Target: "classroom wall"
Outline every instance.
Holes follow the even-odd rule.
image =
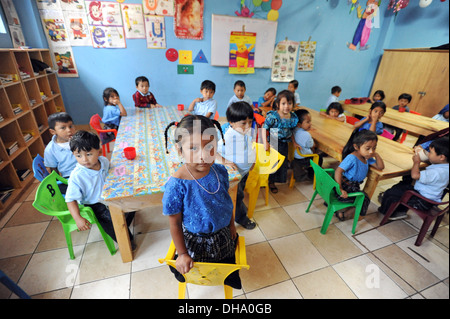
[[[339,85],[343,88],[341,99],[368,95],[384,48],[419,47],[433,46],[448,43],[449,1],[443,2],[436,0],[426,9],[418,8],[418,3],[411,2],[408,9],[400,12],[395,20],[393,14],[386,11],[388,0],[383,1],[379,18],[380,28],[373,29],[368,43],[371,47],[367,50],[354,52],[348,49],[346,43],[351,41],[357,25],[359,21],[355,13],[349,14],[350,8],[345,0],[284,0],[279,12],[277,42],[286,39],[300,41],[311,39],[317,41],[316,64],[313,72],[296,72],[296,78],[300,83],[299,92],[302,104],[319,110],[327,100],[332,86]],[[101,95],[104,88],[110,85],[118,90],[124,105],[133,105],[131,96],[135,91],[134,79],[141,74],[150,78],[150,88],[161,105],[172,105],[180,103],[187,105],[200,94],[200,83],[207,78],[214,81],[217,87],[215,97],[218,102],[220,115],[224,116],[228,101],[233,94],[233,84],[238,78],[246,82],[247,94],[256,101],[268,87],[275,87],[278,91],[287,88],[287,83],[274,83],[270,81],[270,69],[257,69],[255,74],[239,76],[228,74],[228,69],[224,67],[215,67],[208,64],[194,63],[194,75],[177,75],[177,62],[169,62],[165,57],[165,50],[147,49],[145,39],[127,39],[127,49],[95,49],[91,47],[72,47],[80,78],[59,78],[63,98],[67,110],[78,124],[88,124],[90,116],[96,113],[102,114],[103,103]],[[194,58],[201,48],[210,62],[211,14],[233,15],[239,7],[240,0],[205,0],[204,24],[205,30],[203,40],[183,40],[175,38],[173,30],[173,17],[166,17],[165,22],[167,48],[174,48],[178,50],[192,50]],[[35,1],[15,0],[27,44],[33,47],[48,47],[41,25]],[[124,3],[141,3],[141,0],[125,0]]]

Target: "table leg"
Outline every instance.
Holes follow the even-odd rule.
[[[364,192],[369,196],[367,197],[372,198],[377,186],[381,176],[374,171],[370,169],[367,176],[367,180],[366,183],[364,187]]]
[[[115,232],[120,254],[124,263],[130,262],[133,260],[133,256],[131,248],[131,242],[129,237],[128,228],[124,213],[120,207],[114,205],[110,205],[109,207],[112,220]]]

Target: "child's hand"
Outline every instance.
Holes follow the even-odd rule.
[[[421,162],[420,155],[416,152],[415,152],[412,158],[413,162],[413,163],[418,164],[422,163]]]
[[[234,241],[236,239],[237,235],[236,227],[234,223],[232,223],[231,225],[230,223],[230,229],[231,237]]]
[[[182,274],[188,273],[193,266],[193,261],[189,254],[185,253],[181,255],[176,259],[176,270]]]
[[[203,98],[201,97],[197,98],[193,101],[196,103],[203,102]]]
[[[225,160],[223,164],[228,167],[232,168],[234,170],[238,170],[238,169],[235,163],[227,160]]]
[[[340,197],[344,198],[348,198],[348,193],[344,190],[341,189],[341,191],[342,195]]]
[[[86,219],[80,216],[79,218],[75,219],[77,227],[79,231],[85,231],[90,229],[91,227],[91,226],[90,222]]]

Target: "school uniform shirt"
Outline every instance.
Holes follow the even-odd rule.
[[[253,147],[252,140],[252,132],[251,128],[247,134],[243,134],[235,130],[230,126],[226,131],[224,135],[225,144],[224,146],[223,142],[219,142],[218,151],[221,156],[226,159],[235,163],[238,168],[239,172],[242,176],[246,175],[255,162],[256,160],[256,152]]]
[[[298,127],[294,129],[294,137],[295,141],[301,148],[300,152],[305,155],[309,154],[313,154],[312,148],[314,145],[314,141],[308,131],[306,131],[302,128]],[[294,153],[294,158],[299,159],[303,159],[306,158],[300,155],[299,155],[296,150]]]
[[[239,99],[236,95],[232,95],[234,96],[229,100],[228,104],[227,108],[228,107],[232,104],[236,102],[246,102],[251,106],[253,106],[253,103],[249,96],[245,95],[244,96],[242,99]]]
[[[376,125],[376,134],[379,135],[383,134],[384,126],[382,122],[377,122]],[[366,122],[360,127],[359,131],[366,130],[370,130],[371,124],[372,123]],[[366,119],[366,117],[365,117],[360,120],[362,120]]]
[[[443,164],[433,164],[429,166],[424,170],[420,172],[420,178],[416,182],[414,188],[418,192],[425,197],[429,199],[437,202],[441,202],[444,189],[446,188],[449,183],[449,163]]]
[[[343,176],[345,176],[349,181],[353,181],[361,183],[366,177],[369,169],[369,165],[375,164],[376,160],[373,158],[367,160],[367,163],[364,163],[360,160],[353,154],[349,154],[341,163],[339,166],[344,170]]]
[[[442,114],[436,114],[436,115],[432,117],[432,118],[437,120],[449,122],[449,119],[444,117]]]
[[[300,97],[298,92],[294,92],[295,101],[295,105],[296,104],[300,105]]]
[[[211,113],[210,117],[208,118],[214,118],[215,114],[217,110],[217,101],[213,99],[209,99],[209,100],[201,102],[197,102],[194,106],[194,110],[191,114],[205,116],[209,113]]]
[[[120,122],[120,110],[118,106],[114,105],[106,105],[103,110],[103,113],[102,122],[106,124],[112,124],[118,126],[119,126]]]
[[[103,187],[109,168],[109,162],[107,158],[99,155],[99,159],[101,166],[100,171],[89,169],[77,163],[75,168],[73,171],[69,180],[68,187],[65,196],[65,201],[68,202],[76,201],[81,204],[94,204],[100,202]]]
[[[61,143],[57,143],[56,140],[57,136],[55,134],[51,140],[46,147],[44,151],[44,163],[45,167],[53,168],[57,168],[62,177],[68,178],[75,167],[77,163],[75,157],[69,147],[68,148],[68,143],[63,143],[67,145],[65,148]]]
[[[335,102],[339,102],[339,101],[338,97],[332,94],[328,99],[326,104],[325,108],[329,108],[328,107],[330,104]]]
[[[142,107],[146,108],[150,107],[150,104],[157,104],[156,100],[154,96],[151,92],[148,92],[146,95],[142,94],[138,89],[132,97],[136,107]]]

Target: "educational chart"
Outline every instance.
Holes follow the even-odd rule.
[[[144,19],[142,11],[142,6],[139,4],[121,4],[122,18],[124,25],[124,29],[126,38],[133,39],[142,39],[146,38],[145,29]]]
[[[273,54],[272,70],[271,77],[271,81],[276,82],[289,82],[293,80],[295,71],[296,60],[299,43],[292,41],[286,40],[278,43],[275,48]]]
[[[65,25],[64,17],[61,10],[60,11],[50,10],[40,10],[40,14],[42,23],[50,48],[61,46],[66,46],[70,45],[68,40],[67,29]]]
[[[122,19],[121,15],[120,4],[116,2],[102,1],[85,1],[85,3],[88,19],[90,25],[109,26],[122,26]]]
[[[78,73],[77,69],[73,55],[72,48],[69,46],[59,46],[52,49],[54,57],[53,57],[58,67],[58,76],[63,77],[78,77]]]
[[[151,15],[146,14],[144,17],[146,34],[147,44],[147,48],[152,49],[166,49],[165,21],[163,16],[159,16]]]
[[[145,14],[157,15],[164,16],[174,16],[174,0],[143,0],[142,2],[144,13]]]
[[[91,26],[92,44],[94,48],[126,48],[125,36],[124,34],[123,27],[117,27],[95,26]]]
[[[232,31],[230,37],[229,64],[229,74],[252,74],[255,72],[254,67],[255,63],[255,53],[256,33],[252,32],[244,32]]]
[[[91,38],[89,30],[89,26],[87,21],[87,17],[85,12],[70,11],[63,11],[64,16],[68,27],[69,41],[71,46],[91,46]]]
[[[301,41],[300,44],[299,54],[298,65],[298,71],[312,71],[314,70],[314,66],[316,50],[316,42],[314,41]]]
[[[175,12],[174,25],[175,37],[183,39],[189,39],[202,40],[204,32],[203,18],[204,6],[204,0],[175,0]]]

